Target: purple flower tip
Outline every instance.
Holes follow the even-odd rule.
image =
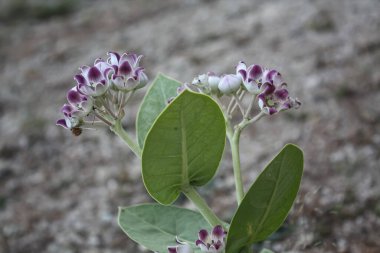
[[[132,68],[128,61],[126,61],[122,63],[119,68],[119,73],[122,75],[129,75],[131,73],[132,69]]]
[[[57,126],[61,126],[67,129],[68,129],[68,127],[66,123],[66,120],[64,119],[60,119],[58,120],[57,120],[56,124]]]
[[[101,80],[102,76],[102,75],[98,68],[94,67],[91,67],[88,72],[88,77],[89,81],[94,82],[99,82]]]
[[[70,103],[72,104],[76,104],[81,102],[82,101],[82,97],[79,92],[78,92],[75,90],[70,90],[67,94],[67,98]]]

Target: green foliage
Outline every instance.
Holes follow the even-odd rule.
[[[147,136],[144,146],[142,157],[142,172],[145,185],[150,195],[157,201],[162,204],[169,204],[176,200],[180,193],[190,185],[195,186],[201,186],[207,183],[215,174],[222,156],[225,144],[225,123],[223,115],[218,105],[208,96],[185,90],[175,99],[170,104],[161,114],[155,122]]]
[[[138,143],[141,149],[143,147],[146,136],[149,130],[160,113],[164,110],[167,105],[167,100],[177,95],[177,88],[181,86],[181,83],[162,74],[159,74],[152,83],[141,104],[139,112],[137,117],[136,124]]]
[[[195,243],[199,230],[203,228],[209,230],[210,228],[202,216],[198,213],[190,210],[172,206],[164,206],[157,204],[144,204],[136,206],[124,208],[119,208],[119,214],[118,221],[121,228],[132,240],[153,251],[160,252],[167,252],[167,246],[172,246],[177,244],[175,240],[176,235],[182,241],[186,242],[195,247]]]
[[[296,145],[288,144],[282,150],[267,166],[246,194],[236,213],[233,218],[228,234],[226,249],[226,253],[234,253],[239,252],[254,243],[265,239],[279,228],[288,214],[295,199],[298,191],[303,171],[303,153]]]

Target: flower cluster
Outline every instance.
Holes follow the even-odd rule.
[[[247,67],[247,65],[241,60],[236,67],[236,74],[226,74],[219,76],[216,75],[212,72],[200,75],[193,80],[192,84],[196,86],[200,91],[206,94],[219,96],[226,95],[231,95],[236,96],[237,93],[247,92],[257,97],[258,104],[261,110],[265,113],[271,115],[283,110],[294,108],[298,108],[301,104],[298,99],[290,97],[287,89],[287,85],[283,80],[281,75],[278,71],[264,68],[262,66],[253,64]]]
[[[61,110],[63,114],[63,118],[58,120],[56,124],[71,130],[80,128],[86,125],[85,117],[89,116],[92,113],[99,119],[109,125],[115,120],[120,119],[123,115],[123,109],[129,97],[126,93],[133,93],[133,91],[143,87],[147,84],[148,80],[143,68],[138,65],[142,57],[132,53],[125,53],[121,55],[115,52],[109,52],[107,61],[100,58],[96,59],[93,66],[83,66],[79,68],[80,72],[73,77],[77,84],[67,92],[67,97],[68,103],[64,104]]]
[[[221,225],[216,225],[212,230],[211,235],[207,230],[203,229],[199,231],[198,235],[198,239],[195,243],[197,247],[199,247],[202,252],[217,253],[223,252],[225,245],[226,236],[227,232],[223,228]],[[180,241],[176,238],[176,240],[179,245],[173,246],[169,246],[168,249],[169,253],[193,253],[194,251],[192,247],[188,244]]]

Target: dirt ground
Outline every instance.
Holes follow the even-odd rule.
[[[302,147],[305,153],[305,171],[300,194],[291,214],[280,231],[262,244],[278,252],[333,252],[380,253],[380,2],[376,0],[288,0],[278,1],[270,0],[202,1],[198,0],[82,1],[25,1],[1,0],[0,5],[0,237],[0,253],[77,253],[145,252],[123,234],[116,221],[117,207],[151,201],[141,182],[139,160],[108,130],[86,131],[79,137],[72,136],[70,132],[55,126],[67,90],[74,85],[73,76],[81,65],[90,64],[99,56],[105,57],[107,51],[134,51],[146,56],[143,61],[151,80],[160,71],[184,82],[190,82],[194,76],[211,70],[220,73],[230,73],[240,59],[278,69],[285,77],[292,95],[301,99],[304,105],[299,109],[263,119],[244,133],[241,145],[246,190],[263,167],[285,143],[292,142]],[[200,192],[221,217],[229,220],[235,208],[234,189],[228,149],[216,179]],[[125,125],[129,131],[134,131],[133,118],[144,91],[136,97],[129,110]],[[190,206],[183,198],[176,204]]]

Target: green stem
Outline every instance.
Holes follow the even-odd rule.
[[[234,133],[231,138],[231,134],[227,136],[229,136],[229,140],[231,148],[234,175],[236,191],[236,195],[238,204],[240,204],[244,196],[244,191],[241,172],[240,156],[239,149],[239,142],[240,138],[241,130],[240,128],[236,128]]]
[[[122,139],[129,147],[138,158],[141,158],[142,153],[141,150],[135,141],[133,141],[126,131],[123,128],[120,120],[117,120],[114,125],[109,128]]]
[[[192,186],[189,186],[189,187],[183,190],[183,192],[187,198],[191,200],[205,219],[207,220],[210,225],[214,227],[218,225],[222,225],[226,230],[225,223],[218,218],[210,208],[205,201],[199,194]]]
[[[240,122],[236,128],[236,130],[239,129],[241,131],[247,126],[250,124],[254,123],[261,119],[262,117],[266,115],[264,112],[260,112],[260,113],[256,115],[256,116],[251,119],[245,118],[241,123]]]
[[[235,129],[233,133],[232,133],[231,129],[227,129],[227,136],[229,140],[231,148],[232,157],[233,163],[233,167],[235,182],[237,200],[238,204],[240,204],[244,196],[244,191],[241,172],[240,153],[239,148],[240,136],[243,129],[250,124],[255,122],[259,120],[261,118],[266,115],[265,113],[261,112],[253,118],[252,119],[244,118],[239,124],[235,126]]]

